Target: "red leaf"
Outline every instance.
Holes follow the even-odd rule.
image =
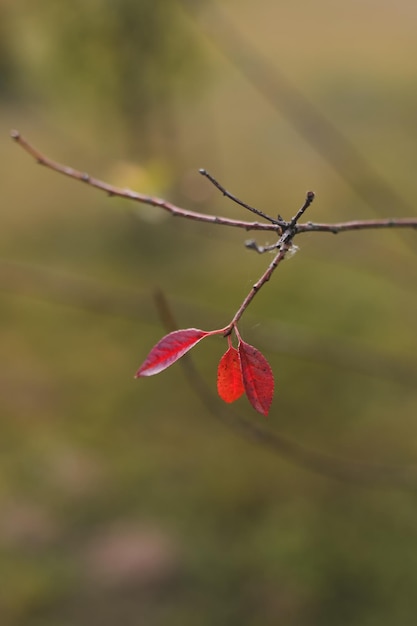
[[[219,363],[217,378],[217,387],[219,395],[225,402],[230,403],[238,399],[245,392],[242,377],[239,354],[237,349],[230,345],[228,349],[222,357]]]
[[[274,391],[274,377],[270,366],[268,362],[259,350],[243,341],[240,340],[238,348],[241,366],[243,382],[248,399],[254,408],[260,413],[267,416],[271,405]]]
[[[158,373],[166,369],[180,358],[202,339],[215,332],[211,331],[205,331],[194,328],[179,330],[172,332],[165,336],[154,346],[134,377],[150,376]]]

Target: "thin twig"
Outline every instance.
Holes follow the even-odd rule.
[[[13,130],[10,135],[16,142],[40,164],[52,170],[106,192],[110,197],[115,196],[124,198],[148,205],[158,207],[167,211],[172,215],[208,223],[226,226],[241,228],[248,230],[280,231],[279,227],[275,224],[267,224],[237,220],[200,213],[184,209],[164,200],[160,198],[142,194],[126,188],[120,188],[107,183],[101,180],[94,178],[87,173],[75,169],[52,160],[47,157],[40,152],[25,139],[17,130]]]
[[[291,219],[289,227],[292,231],[298,222],[299,220],[312,203],[314,200],[315,196],[314,192],[310,191],[308,191],[306,195],[306,198],[302,206],[298,211],[295,216]]]
[[[284,259],[287,253],[290,249],[292,247],[293,231],[289,225],[287,230],[282,234],[276,246],[280,250],[276,255],[263,274],[254,285],[242,303],[226,330],[225,335],[229,334],[233,328],[238,322],[250,303],[262,287],[262,286],[268,282],[272,274],[278,266]],[[262,251],[259,247],[258,252]]]
[[[110,196],[116,196],[164,209],[172,215],[213,224],[241,228],[246,230],[269,231],[280,233],[290,224],[278,218],[275,223],[248,222],[241,220],[237,220],[190,211],[174,205],[162,199],[145,195],[125,188],[120,188],[100,180],[80,171],[49,159],[28,142],[17,130],[12,130],[11,136],[15,142],[36,160],[40,164],[52,170],[106,192]],[[326,224],[309,222],[295,225],[295,235],[308,232],[320,232],[335,233],[366,229],[401,228],[417,228],[417,218],[389,218],[378,220],[357,220],[332,224]]]
[[[276,255],[263,274],[254,285],[242,303],[225,332],[225,335],[228,335],[238,322],[246,309],[256,295],[266,282],[268,282],[272,274],[283,260],[293,245],[293,239],[296,233],[295,229],[297,222],[314,200],[315,195],[312,191],[308,191],[304,202],[302,206],[288,224],[286,229],[281,236],[275,246],[279,251]],[[246,247],[251,247],[260,253],[265,252],[270,246],[263,248],[259,247],[255,242],[246,242]]]
[[[237,227],[249,230],[272,230],[280,234],[279,241],[271,246],[260,247],[253,241],[246,242],[246,246],[260,253],[275,249],[279,250],[274,258],[258,281],[254,285],[240,306],[232,320],[225,330],[226,335],[230,333],[262,286],[269,281],[272,274],[284,258],[291,247],[295,236],[304,232],[322,231],[335,233],[344,231],[377,228],[410,227],[417,228],[417,218],[361,221],[353,221],[336,224],[315,224],[311,222],[304,224],[297,223],[314,200],[314,193],[309,190],[303,205],[288,223],[280,218],[276,220],[241,201],[227,191],[220,183],[204,170],[200,172],[225,195],[245,208],[249,209],[270,222],[266,224],[236,220],[193,212],[176,206],[162,199],[141,194],[128,189],[119,188],[92,177],[85,173],[54,161],[43,155],[16,131],[11,131],[12,138],[39,163],[57,172],[83,182],[106,192],[111,196],[119,196],[145,204],[159,207],[166,210],[173,215],[204,222]]]
[[[417,229],[417,218],[386,218],[388,219],[372,220],[355,220],[331,224],[327,223],[318,223],[308,222],[304,224],[297,224],[295,228],[297,234],[309,232],[324,232],[336,234],[343,232],[351,231],[377,229],[392,228],[406,228]]]
[[[249,249],[255,250],[257,253],[261,254],[274,251],[278,247],[278,243],[276,242],[272,244],[268,244],[264,246],[259,245],[255,240],[251,239],[245,241],[245,247]]]
[[[264,246],[259,246],[255,240],[247,240],[245,243],[246,248],[254,250],[260,254],[282,248],[283,240],[287,243],[287,248],[291,248],[291,242],[297,233],[296,228],[296,224],[314,200],[315,196],[314,192],[309,191],[303,204],[294,217],[288,222],[280,221],[280,224],[284,226],[285,230],[278,242]]]
[[[225,335],[229,334],[235,325],[236,325],[251,302],[263,285],[268,282],[272,274],[278,266],[284,259],[289,249],[290,244],[284,243],[277,254],[267,268],[264,273],[254,285],[240,306],[226,330]]]
[[[209,180],[223,195],[244,208],[245,208],[273,224],[277,225],[281,225],[281,221],[270,216],[258,209],[249,205],[238,198],[229,192],[208,172],[204,169],[200,169],[199,172]]]

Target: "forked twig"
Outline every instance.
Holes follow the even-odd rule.
[[[278,252],[261,277],[254,285],[238,309],[228,326],[224,328],[225,335],[230,334],[257,293],[270,278],[272,274],[292,247],[294,238],[300,233],[320,231],[336,233],[345,231],[375,228],[384,228],[403,227],[417,228],[417,218],[362,221],[354,221],[336,224],[315,224],[311,222],[304,224],[297,223],[314,200],[314,193],[309,191],[302,206],[290,221],[286,221],[281,218],[274,219],[261,211],[243,202],[229,192],[211,175],[205,170],[199,171],[226,196],[241,206],[255,213],[261,218],[266,219],[269,223],[250,222],[209,215],[187,210],[159,198],[149,196],[127,189],[116,187],[80,171],[49,159],[29,143],[17,130],[13,130],[10,135],[20,146],[41,164],[57,172],[88,184],[105,192],[110,196],[117,196],[164,209],[174,216],[178,216],[213,224],[238,227],[248,230],[266,230],[276,232],[279,238],[275,244],[263,247],[252,241],[246,242],[246,246],[261,253],[267,251],[277,249]]]
[[[387,219],[367,220],[355,220],[330,224],[326,223],[318,223],[308,222],[304,224],[299,224],[296,229],[298,234],[309,232],[325,232],[334,234],[338,234],[343,232],[352,231],[378,229],[402,228],[417,229],[417,218],[385,218]]]
[[[286,222],[286,227],[278,241],[273,247],[278,249],[279,251],[276,255],[263,274],[254,285],[239,308],[232,320],[226,334],[231,331],[233,327],[237,324],[247,307],[264,284],[269,281],[272,274],[278,266],[284,259],[286,255],[291,248],[293,239],[296,233],[297,222],[301,217],[313,201],[315,196],[313,192],[309,191],[306,196],[305,202],[288,224]],[[257,247],[257,252],[263,252],[267,248],[261,249]],[[247,241],[245,246],[250,248]],[[268,249],[272,249],[270,245]],[[255,246],[257,244],[253,242]]]
[[[52,170],[101,190],[110,196],[117,196],[144,204],[161,208],[174,216],[200,221],[212,224],[241,228],[246,230],[271,231],[281,234],[282,230],[288,227],[289,223],[279,218],[273,223],[250,222],[205,214],[192,211],[182,208],[160,198],[150,196],[125,188],[120,188],[93,177],[86,173],[62,164],[51,159],[43,154],[31,144],[16,130],[11,130],[11,138],[40,164]],[[333,224],[329,223],[315,223],[310,221],[303,224],[297,224],[295,228],[297,235],[310,232],[324,232],[336,234],[343,232],[370,229],[395,228],[417,228],[417,217],[415,218],[394,218],[371,220],[355,220]],[[259,210],[242,202],[241,206],[255,212]],[[226,195],[240,205],[240,201],[227,192]],[[257,213],[261,217],[268,220],[274,219],[264,214]],[[216,181],[218,188],[224,193],[222,186]]]

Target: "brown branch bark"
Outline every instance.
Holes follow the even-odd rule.
[[[336,234],[343,232],[352,231],[391,228],[409,228],[413,229],[417,228],[417,218],[386,218],[388,219],[368,220],[355,220],[331,224],[325,223],[315,223],[309,222],[305,224],[301,224],[296,227],[297,234],[308,232],[324,232]]]
[[[259,246],[254,241],[246,242],[247,247],[254,249],[260,253],[276,249],[278,252],[261,277],[254,285],[238,309],[231,321],[224,329],[225,335],[230,334],[247,308],[259,291],[269,280],[272,274],[278,266],[282,262],[293,245],[294,238],[299,234],[306,232],[327,232],[336,233],[354,230],[377,228],[417,228],[417,218],[411,218],[359,221],[355,221],[333,224],[317,224],[310,222],[303,224],[297,224],[313,201],[315,196],[313,192],[309,191],[303,205],[289,222],[280,217],[276,219],[245,203],[229,192],[212,176],[205,170],[199,171],[226,196],[239,205],[265,219],[268,223],[250,222],[209,215],[187,210],[159,198],[146,195],[127,189],[123,189],[92,177],[88,174],[57,162],[44,155],[27,141],[17,130],[13,130],[10,135],[18,144],[40,164],[45,166],[52,170],[106,192],[110,196],[116,196],[164,209],[172,215],[213,224],[242,228],[246,230],[263,230],[276,232],[279,237],[277,243],[265,247]]]
[[[120,188],[93,177],[86,173],[55,161],[45,156],[36,148],[27,141],[17,130],[13,130],[10,135],[14,141],[29,154],[40,164],[54,171],[89,185],[106,193],[110,196],[116,196],[144,204],[160,208],[170,213],[171,215],[213,224],[242,228],[248,231],[255,230],[276,231],[279,227],[275,224],[267,224],[256,222],[250,222],[205,214],[184,209],[162,199],[157,197],[150,196],[125,188]]]
[[[85,183],[106,193],[110,196],[116,196],[144,204],[160,208],[175,216],[207,223],[244,229],[244,230],[273,231],[280,235],[291,223],[280,219],[276,220],[255,209],[256,213],[265,219],[270,223],[254,222],[233,219],[191,211],[175,205],[161,198],[150,196],[125,188],[120,188],[93,177],[86,173],[55,161],[44,155],[24,138],[18,130],[13,130],[10,135],[14,141],[40,164],[56,172]],[[342,232],[362,230],[390,228],[417,228],[417,217],[413,218],[392,218],[372,220],[355,220],[337,223],[319,223],[309,222],[302,224],[297,223],[294,227],[294,237],[299,234],[309,232],[320,232],[337,234]],[[254,210],[227,192],[226,195],[242,206],[250,210]],[[218,184],[216,186],[224,193],[224,188]],[[213,177],[207,176],[213,182]]]

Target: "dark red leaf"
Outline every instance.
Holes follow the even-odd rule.
[[[219,395],[225,402],[230,403],[238,399],[245,392],[242,377],[239,354],[237,349],[230,345],[228,349],[219,362],[217,378],[217,387]]]
[[[270,366],[268,362],[259,350],[240,339],[238,348],[241,366],[243,382],[248,399],[254,408],[260,413],[267,416],[271,405],[274,391],[274,377]]]
[[[162,338],[152,349],[142,365],[136,373],[135,377],[150,376],[158,373],[169,367],[187,352],[202,339],[211,334],[216,334],[212,331],[205,331],[194,328],[188,328],[190,329],[178,330],[170,333]]]

